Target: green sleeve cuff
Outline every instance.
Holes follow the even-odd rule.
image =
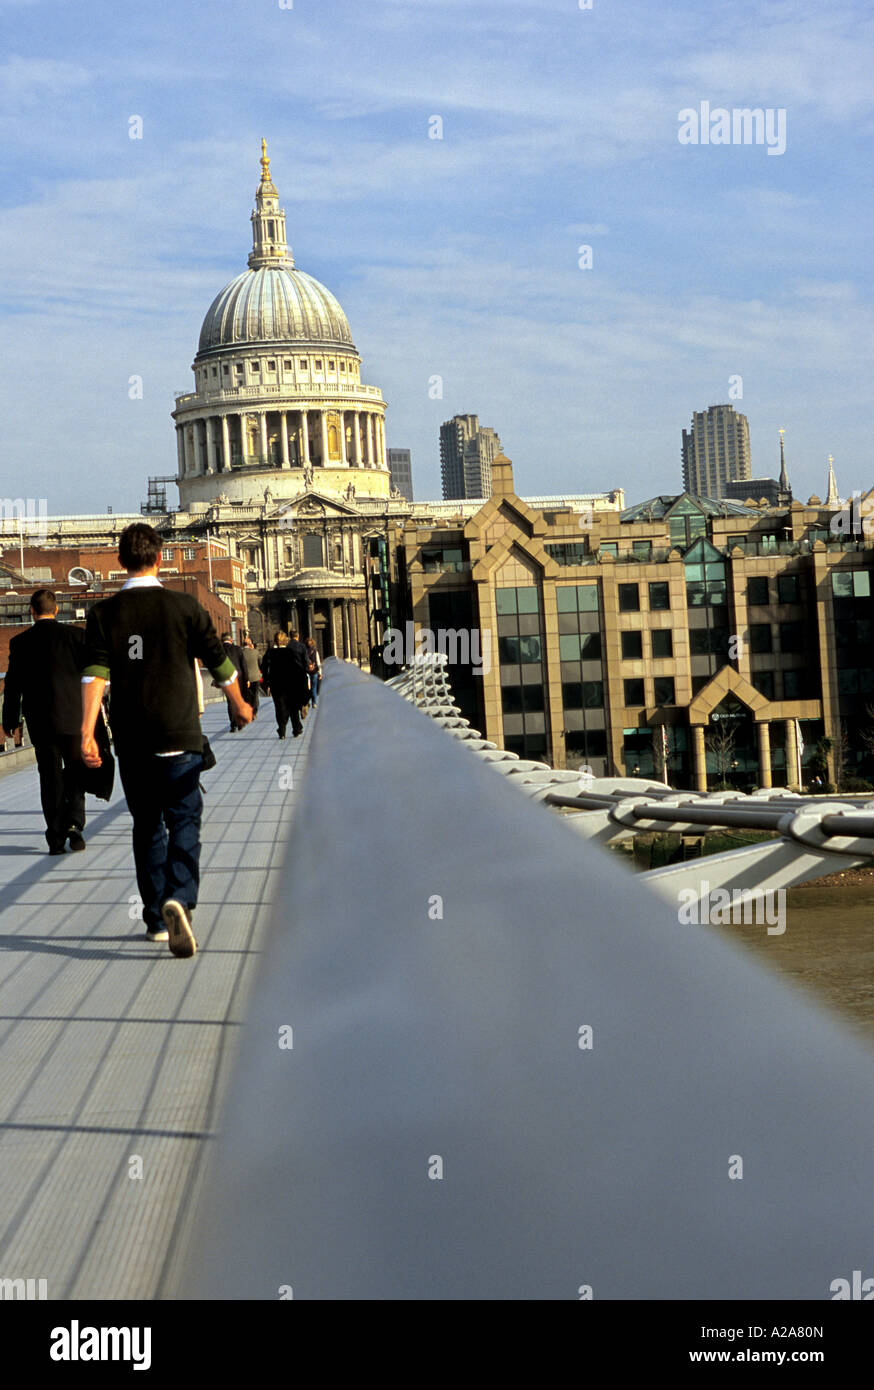
[[[90,664],[83,669],[82,676],[96,677],[108,681],[110,677],[110,672],[109,667],[95,664]]]
[[[221,663],[217,666],[209,668],[211,674],[215,680],[222,683],[230,681],[237,673],[235,667],[229,657],[225,657]]]

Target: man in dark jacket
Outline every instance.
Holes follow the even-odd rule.
[[[199,787],[203,747],[194,664],[199,659],[223,687],[238,727],[251,721],[252,711],[242,698],[236,670],[227,655],[205,610],[189,595],[164,589],[157,578],[162,539],[147,523],[134,523],[121,534],[118,557],[130,577],[122,590],[92,607],[86,623],[86,661],[82,677],[82,754],[87,767],[101,765],[93,733],[105,685],[110,682],[110,718],[124,791],[133,820],[133,846],[138,886],[143,905],[147,940],[168,942],[174,956],[192,957],[198,947],[190,925],[198,894],[202,798]]]
[[[36,755],[49,854],[64,854],[67,839],[73,851],[84,851],[85,804],[78,732],[81,720],[80,682],[84,656],[84,634],[80,628],[57,622],[57,603],[53,591],[43,588],[34,592],[29,605],[34,626],[11,639],[3,705],[2,737],[19,726],[23,712]]]
[[[249,684],[242,650],[240,646],[234,643],[230,632],[224,632],[222,636],[222,643],[225,653],[237,672],[240,692],[245,700],[250,704],[248,690]],[[234,719],[233,708],[229,700],[228,705],[228,712],[230,732],[236,732],[238,727]]]

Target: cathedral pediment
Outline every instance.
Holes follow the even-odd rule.
[[[277,506],[269,515],[271,520],[279,520],[288,524],[299,517],[306,520],[337,518],[357,518],[360,514],[352,501],[346,501],[330,495],[310,491],[290,502]]]

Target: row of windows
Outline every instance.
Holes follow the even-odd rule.
[[[657,705],[674,704],[676,699],[675,694],[675,682],[673,677],[654,677],[652,682],[653,688],[653,703]],[[645,705],[645,681],[641,679],[628,679],[623,682],[624,690],[624,705],[631,707]]]
[[[619,611],[623,612],[640,611],[640,585],[636,583],[618,584],[618,601]],[[650,610],[655,611],[668,609],[670,605],[669,586],[668,582],[650,582],[648,586],[649,606]]]
[[[175,550],[172,548],[163,548],[161,554],[161,558],[163,562],[172,563],[175,555]],[[189,547],[183,549],[182,553],[185,560],[195,560],[197,557],[197,552],[195,548]]]
[[[770,670],[754,671],[751,676],[753,686],[769,700],[782,699],[786,700],[812,698],[818,698],[819,690],[814,678],[814,674],[804,668],[777,672]]]
[[[773,643],[773,629],[775,625],[769,624],[751,624],[749,628],[749,642],[751,653],[768,653],[776,650],[785,653],[803,653],[807,648],[805,623],[797,622],[778,623],[779,635],[779,644],[776,648]]]
[[[832,570],[832,588],[835,598],[869,597],[871,592],[870,585],[870,570],[854,570],[850,571]]]
[[[232,364],[222,364],[222,375],[229,378],[232,366],[236,379],[242,378],[245,373],[245,362],[236,362]],[[339,372],[353,376],[356,371],[356,363],[341,360],[339,362]],[[261,375],[261,362],[257,360],[249,360],[249,367],[252,374]],[[273,374],[277,369],[277,359],[268,359],[265,363],[265,372]],[[310,360],[306,358],[298,359],[298,370],[304,372],[310,371]],[[320,373],[323,369],[323,358],[314,358],[312,362],[312,370]],[[287,372],[294,369],[293,359],[286,358],[282,360],[283,370]],[[327,359],[327,371],[334,372],[337,368],[337,359]],[[199,377],[204,385],[208,379],[207,368],[201,368]],[[209,370],[213,379],[218,378],[218,366],[213,364]]]
[[[782,604],[799,602],[800,598],[799,576],[795,574],[785,574],[777,576],[777,601]],[[770,593],[769,580],[767,575],[749,578],[747,585],[747,601],[749,605],[766,606],[770,603]]]
[[[667,629],[650,631],[652,657],[658,659],[669,658],[673,656],[673,647],[672,632]],[[643,658],[643,633],[639,630],[622,632],[621,637],[622,658],[626,660],[639,659]]]

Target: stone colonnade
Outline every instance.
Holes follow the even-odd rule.
[[[197,417],[177,424],[177,446],[180,477],[230,472],[232,467],[253,464],[282,468],[324,466],[386,469],[387,465],[384,416],[372,410],[339,408],[251,410]]]
[[[357,660],[360,646],[362,656],[368,660],[366,625],[362,605],[358,600],[350,598],[319,598],[287,600],[287,627],[291,630],[297,629],[303,638],[323,634],[322,654]],[[317,613],[326,619],[324,626],[317,624]]]
[[[764,789],[772,788],[772,776],[770,730],[769,721],[756,721],[758,764],[758,786]],[[692,741],[692,768],[696,791],[707,792],[705,728],[699,724],[691,727]],[[786,781],[787,785],[795,785],[798,774],[798,749],[794,719],[785,719]]]

